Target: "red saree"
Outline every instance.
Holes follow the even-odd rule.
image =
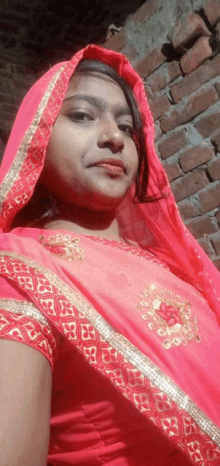
[[[141,81],[124,56],[96,46],[88,46],[69,61],[55,66],[33,86],[21,105],[6,151],[0,173],[1,188],[0,195],[1,248],[0,253],[1,304],[0,337],[29,344],[43,353],[54,369],[54,379],[52,400],[51,435],[48,460],[51,465],[81,464],[118,466],[152,464],[181,465],[196,464],[200,466],[220,465],[220,394],[219,321],[220,317],[219,274],[215,268],[182,223],[165,174],[156,155],[153,143],[154,126]],[[52,126],[57,116],[71,76],[78,61],[83,58],[96,58],[111,65],[130,82],[144,118],[144,129],[150,168],[149,195],[163,193],[165,197],[153,203],[137,205],[132,202],[132,192],[127,195],[118,212],[118,220],[123,237],[139,244],[137,248],[121,243],[59,231],[20,228],[10,231],[11,221],[31,196],[43,166],[45,153]]]

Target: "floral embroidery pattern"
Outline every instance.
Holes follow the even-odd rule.
[[[55,338],[50,328],[44,324],[32,318],[24,313],[20,314],[4,309],[0,309],[0,339],[10,340],[24,343],[34,348],[39,351],[49,360],[50,364],[53,368],[55,359],[57,354],[57,343]],[[29,303],[22,303],[27,305],[31,303]]]
[[[174,325],[178,323],[182,325],[183,325],[183,322],[179,314],[180,313],[180,309],[179,308],[175,308],[171,306],[169,306],[162,302],[160,305],[160,308],[155,312],[157,313],[166,321],[167,321],[168,326],[170,326]]]
[[[69,235],[55,234],[57,235],[47,237],[47,236],[43,235],[38,238],[38,241],[52,254],[60,257],[71,262],[76,260],[80,260],[84,259],[84,249],[79,248],[78,244],[80,240],[78,237],[74,238]]]
[[[198,334],[197,319],[191,314],[191,305],[189,302],[185,301],[179,296],[174,294],[168,290],[159,288],[154,284],[148,284],[145,290],[141,296],[141,300],[140,305],[135,307],[142,312],[142,319],[146,321],[148,324],[149,329],[155,331],[163,340],[163,346],[165,349],[169,349],[174,346],[187,345],[189,341],[194,340],[199,343],[202,340]]]

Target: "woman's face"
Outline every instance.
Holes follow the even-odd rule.
[[[71,81],[59,115],[53,128],[47,151],[45,165],[41,177],[42,184],[62,202],[94,210],[107,210],[116,207],[121,201],[134,180],[138,165],[138,156],[133,137],[133,123],[131,113],[124,94],[122,90],[117,83],[107,76],[97,73],[74,75]]]

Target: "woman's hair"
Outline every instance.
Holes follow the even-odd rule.
[[[124,93],[127,102],[131,111],[133,121],[134,135],[134,139],[139,158],[139,162],[135,182],[136,188],[134,201],[139,203],[148,202],[153,199],[147,198],[146,194],[147,190],[149,175],[148,159],[147,158],[145,141],[143,131],[143,125],[141,115],[130,85],[110,66],[98,60],[84,59],[77,65],[73,77],[77,74],[88,74],[93,72],[97,72],[108,76],[118,83]],[[12,228],[19,226],[42,226],[49,221],[53,220],[57,216],[59,212],[56,206],[56,200],[53,195],[48,192],[38,181],[33,194],[27,205],[22,208],[15,217],[12,224]]]

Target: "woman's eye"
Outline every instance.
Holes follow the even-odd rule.
[[[77,111],[75,112],[70,112],[72,113],[68,115],[72,120],[80,122],[92,121],[94,118],[89,114],[85,112]]]
[[[134,130],[132,126],[125,124],[121,124],[118,126],[120,130],[124,132],[125,134],[131,137],[133,137],[134,134]]]

